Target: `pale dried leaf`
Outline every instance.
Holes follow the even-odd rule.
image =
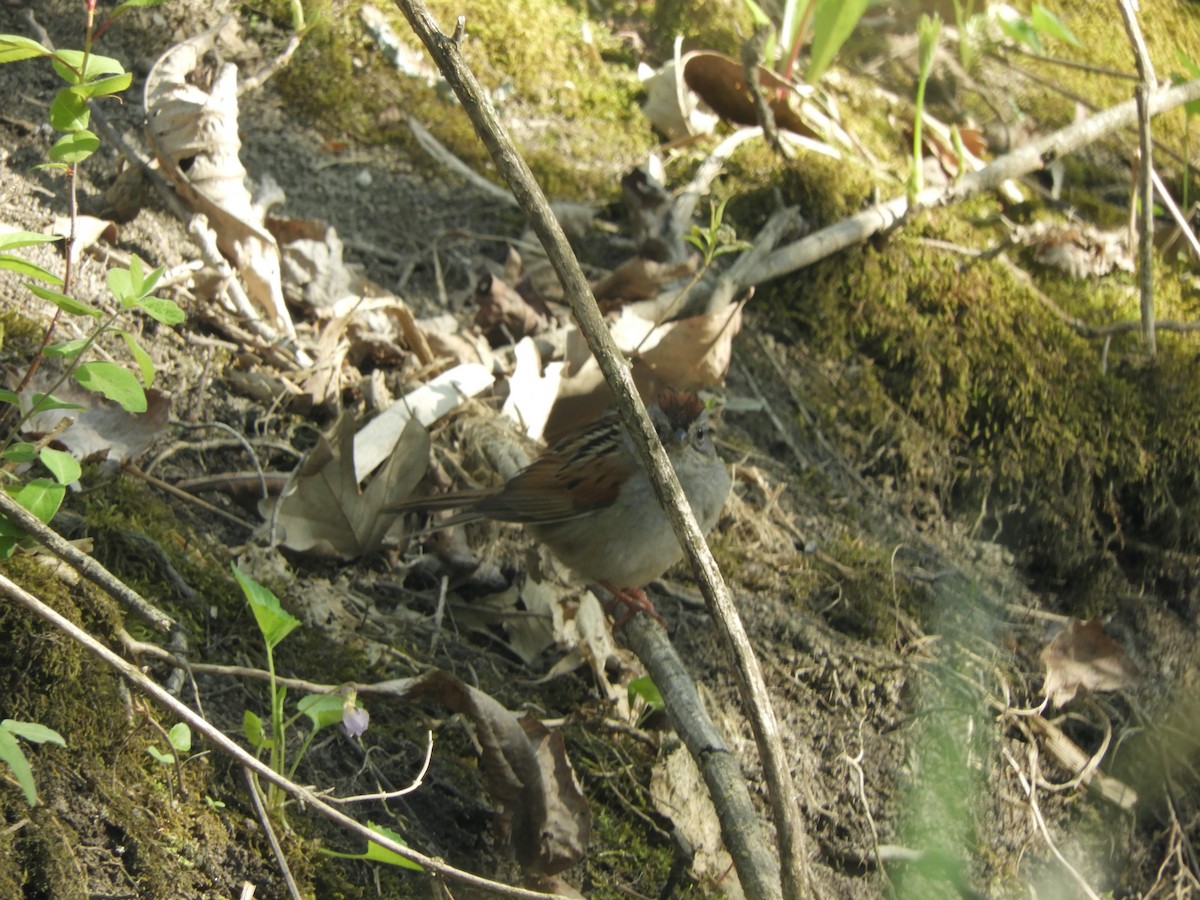
[[[171,397],[154,388],[146,391],[147,411],[139,414],[129,413],[118,404],[86,390],[72,382],[66,382],[54,392],[57,399],[85,407],[81,410],[53,410],[37,414],[25,423],[24,430],[28,433],[50,433],[65,419],[72,419],[72,424],[57,435],[56,439],[78,460],[100,457],[123,463],[136,458],[167,428],[171,404]],[[27,391],[25,402],[31,404],[33,391]]]
[[[542,438],[546,421],[557,396],[565,363],[557,362],[547,364],[543,369],[537,345],[528,337],[521,340],[515,347],[515,367],[509,379],[509,394],[502,409],[502,413],[517,422],[528,436],[536,441]]]
[[[147,134],[160,164],[182,200],[195,212],[206,215],[222,254],[234,264],[245,283],[248,295],[277,327],[293,338],[296,333],[283,297],[279,248],[274,238],[263,226],[265,211],[256,205],[245,184],[246,172],[239,159],[240,141],[238,129],[237,68],[229,62],[213,72],[208,60],[222,30],[230,25],[228,18],[215,28],[172,47],[158,59],[147,77],[143,103],[147,112]]]
[[[409,496],[427,472],[430,441],[428,433],[418,421],[410,421],[387,462],[364,490],[360,490],[354,463],[354,425],[352,417],[344,416],[335,427],[330,441],[323,436],[302,464],[289,492],[280,499],[276,521],[282,532],[281,543],[294,550],[345,559],[355,558],[378,550],[396,517],[382,512],[384,508]],[[269,518],[272,511],[264,500],[263,516]]]
[[[1135,272],[1136,268],[1127,230],[1104,230],[1081,223],[1067,225],[1052,223],[1039,223],[1016,231],[1014,240],[1031,248],[1034,257],[1040,264],[1063,272],[1078,280],[1106,275],[1114,271]]]
[[[1083,621],[1071,620],[1067,627],[1057,635],[1042,651],[1041,658],[1046,670],[1043,692],[1052,707],[1061,707],[1073,699],[1080,690],[1091,692],[1119,690],[1129,685],[1140,674],[1137,666],[1130,660],[1121,646],[1107,635],[1100,620]]]
[[[650,794],[657,812],[674,823],[694,851],[693,872],[698,876],[721,880],[724,897],[743,898],[744,894],[732,866],[732,860],[724,846],[717,814],[701,774],[687,749],[680,744],[662,763],[656,764],[651,775]]]
[[[489,369],[479,364],[463,364],[443,373],[405,396],[364,426],[356,437],[354,445],[355,469],[358,480],[362,480],[381,463],[390,457],[411,416],[426,427],[460,405],[463,399],[475,396],[492,385],[494,379]]]

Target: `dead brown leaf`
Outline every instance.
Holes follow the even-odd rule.
[[[129,413],[115,403],[86,390],[68,381],[58,388],[55,395],[62,402],[79,403],[83,410],[53,410],[32,416],[24,426],[25,433],[48,433],[54,430],[64,418],[72,419],[72,424],[57,435],[56,440],[79,460],[100,457],[123,463],[139,456],[167,428],[171,404],[169,396],[156,389],[146,390],[147,412],[138,414]],[[32,403],[32,390],[25,402]]]
[[[683,59],[684,79],[689,87],[715,112],[728,121],[742,125],[758,125],[758,117],[753,98],[746,83],[744,67],[741,62],[723,54],[709,51],[686,53]],[[758,81],[779,127],[810,138],[820,137],[815,131],[803,121],[787,100],[795,90],[792,84],[764,67],[758,66]]]
[[[537,334],[546,328],[551,319],[548,309],[540,301],[527,299],[498,277],[490,274],[483,274],[477,285],[474,294],[478,307],[474,322],[493,347],[515,343],[524,337]]]
[[[1071,620],[1067,627],[1057,635],[1042,651],[1041,658],[1046,668],[1043,692],[1052,707],[1060,707],[1072,700],[1080,689],[1090,692],[1118,690],[1129,685],[1139,674],[1138,667],[1130,660],[1121,646],[1107,635],[1100,620],[1083,621]]]
[[[557,874],[584,858],[591,827],[590,809],[576,781],[562,741],[540,723],[524,717],[522,721],[491,696],[440,670],[418,678],[397,680],[374,687],[404,699],[427,696],[471,720],[482,755],[482,769],[489,794],[497,810],[497,828],[506,844],[512,848],[517,861],[529,875]]]
[[[294,550],[345,559],[355,558],[378,550],[395,519],[393,515],[381,513],[384,508],[410,495],[427,471],[430,442],[427,430],[415,419],[410,419],[392,453],[365,490],[361,490],[355,473],[354,454],[355,431],[353,417],[343,416],[335,426],[330,440],[323,436],[302,464],[289,492],[280,499],[276,521],[283,534],[280,543]],[[270,518],[269,501],[264,501],[263,516]]]

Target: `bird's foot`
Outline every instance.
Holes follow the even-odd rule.
[[[666,628],[666,623],[642,588],[626,588],[618,589],[610,584],[601,583],[612,596],[605,606],[605,613],[614,616],[613,632],[618,631],[638,613],[645,613]]]

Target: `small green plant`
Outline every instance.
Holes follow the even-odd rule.
[[[273,592],[244,574],[235,564],[232,570],[250,606],[265,643],[269,681],[270,729],[260,717],[248,709],[243,714],[243,733],[255,750],[269,752],[269,763],[274,771],[291,779],[317,733],[328,726],[341,723],[350,737],[359,737],[370,722],[368,712],[359,706],[355,692],[349,691],[342,694],[310,694],[296,703],[296,715],[285,719],[286,687],[278,684],[275,668],[274,650],[301,622],[283,609]],[[302,717],[308,717],[310,729],[301,747],[288,766],[287,731]],[[285,795],[281,787],[272,783],[267,789],[267,806],[282,815]]]
[[[1183,157],[1186,161],[1191,159],[1190,148],[1190,133],[1192,120],[1200,115],[1200,100],[1192,100],[1183,105],[1185,117],[1185,127],[1183,135]],[[1177,84],[1192,80],[1200,79],[1200,66],[1190,57],[1177,50],[1177,59],[1187,72],[1186,76],[1175,73],[1171,74],[1172,81]],[[1190,209],[1190,181],[1191,165],[1184,166],[1181,196],[1181,207],[1185,210]]]
[[[908,188],[910,202],[923,188],[922,146],[923,134],[923,115],[926,85],[931,72],[942,28],[942,19],[937,15],[922,14],[918,23],[918,78],[915,105],[915,114],[913,132],[913,148]]]
[[[786,0],[778,29],[756,0],[744,0],[757,25],[770,26],[776,33],[768,42],[764,53],[766,66],[776,70],[786,79],[793,79],[801,48],[811,39],[809,62],[805,72],[805,80],[809,85],[817,83],[860,20],[869,5],[869,0]]]
[[[1034,54],[1043,54],[1042,37],[1049,37],[1064,41],[1076,47],[1081,46],[1077,38],[1057,16],[1041,4],[1033,3],[1028,16],[1023,16],[1007,5],[998,5],[996,20],[1005,34],[1017,43],[1026,45]]]
[[[24,793],[27,804],[31,807],[38,803],[38,798],[30,764],[17,740],[19,738],[34,743],[50,743],[65,747],[65,740],[58,732],[39,724],[5,719],[0,724],[0,761],[7,765]]]
[[[65,172],[69,186],[70,238],[62,277],[10,252],[59,239],[53,236],[18,231],[0,237],[0,267],[28,279],[24,288],[57,308],[38,352],[30,362],[16,390],[0,390],[0,424],[0,480],[13,498],[45,524],[56,513],[68,485],[80,476],[78,464],[59,451],[17,440],[25,423],[36,414],[51,410],[82,408],[56,399],[53,393],[71,376],[86,389],[102,394],[132,413],[147,410],[145,390],[154,381],[155,363],[131,332],[117,325],[119,318],[135,309],[165,325],[182,323],[185,313],[171,301],[152,296],[163,269],[146,273],[141,260],[134,256],[128,269],[112,268],[106,277],[117,306],[110,312],[72,296],[72,276],[77,263],[74,237],[77,218],[76,194],[79,168],[99,147],[99,139],[89,129],[92,102],[127,90],[132,80],[119,61],[93,52],[93,43],[120,15],[134,7],[156,6],[165,0],[125,0],[96,28],[94,0],[85,0],[85,50],[51,50],[35,40],[17,35],[0,35],[0,64],[44,58],[66,84],[53,98],[48,113],[50,125],[62,134],[48,151],[49,161],[40,167]],[[99,339],[110,333],[121,337],[131,356],[138,374],[116,363],[85,358]],[[63,314],[93,319],[93,329],[84,338],[55,342],[52,337]],[[46,391],[24,395],[46,357],[65,360],[63,371]],[[11,555],[24,533],[0,516],[0,559]],[[35,478],[23,483],[16,473],[37,460],[55,479]]]
[[[186,723],[180,722],[173,726],[167,733],[168,740],[172,752],[162,752],[154,744],[147,747],[147,753],[160,763],[166,765],[175,765],[179,755],[190,751],[192,738],[190,728]]]
[[[368,841],[367,850],[360,854],[352,854],[323,849],[323,853],[332,857],[344,859],[353,859],[384,863],[418,871],[423,871],[422,866],[392,851],[373,841]],[[407,843],[402,836],[384,826],[368,821],[368,828],[372,831],[392,840],[406,847]]]
[[[710,204],[710,217],[708,226],[704,228],[694,224],[685,239],[699,250],[703,257],[703,269],[707,269],[717,257],[728,253],[739,252],[750,249],[751,245],[747,242],[738,239],[736,231],[732,226],[724,222],[724,213],[727,200],[722,200],[716,204]]]

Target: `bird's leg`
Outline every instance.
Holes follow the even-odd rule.
[[[619,589],[607,582],[600,582],[601,586],[608,590],[612,597],[610,601],[604,605],[607,614],[614,615],[613,632],[617,631],[632,619],[637,613],[642,612],[654,619],[666,629],[666,623],[642,588],[623,588]],[[619,605],[624,608],[620,615],[616,617],[616,609]]]

